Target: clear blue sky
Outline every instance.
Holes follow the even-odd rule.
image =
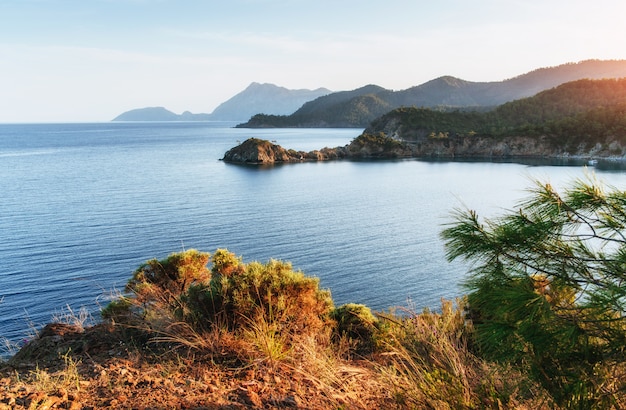
[[[253,82],[267,82],[294,89],[324,87],[337,91],[373,84],[396,90],[418,85],[442,75],[451,75],[472,81],[499,81],[539,68],[590,59],[626,59],[626,23],[626,3],[621,0],[427,0],[331,0],[0,0],[0,122],[108,121],[125,110],[150,106],[163,106],[179,114],[185,110],[208,113]]]

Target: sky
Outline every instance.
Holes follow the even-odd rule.
[[[447,74],[470,81],[500,81],[539,68],[592,59],[626,59],[626,26],[623,22],[626,6],[624,0],[378,0],[0,0],[0,123],[43,122],[105,122],[130,109],[160,105],[178,114],[184,111],[207,114],[254,82],[274,84],[291,89],[312,89],[323,87],[336,91],[350,90],[372,83],[395,91],[408,88]]]

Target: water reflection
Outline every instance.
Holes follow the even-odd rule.
[[[456,162],[463,163],[502,163],[519,164],[529,166],[555,166],[578,167],[585,167],[594,168],[603,171],[626,171],[626,161],[619,159],[596,159],[592,160],[580,158],[477,158],[433,159],[417,159],[423,162],[433,162],[452,163]]]

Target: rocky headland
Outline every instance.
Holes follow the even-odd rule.
[[[625,159],[626,149],[619,141],[608,139],[604,142],[598,142],[592,146],[581,145],[575,152],[556,145],[549,138],[516,136],[498,138],[475,136],[424,137],[405,140],[397,136],[389,136],[384,133],[370,134],[365,132],[344,147],[325,148],[308,152],[286,149],[267,140],[251,138],[226,152],[222,160],[231,163],[263,165],[317,161],[342,160],[394,159],[411,158],[456,160],[455,159],[511,160],[538,159]]]

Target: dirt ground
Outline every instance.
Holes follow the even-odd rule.
[[[110,326],[100,325],[84,330],[61,324],[52,324],[44,328],[37,339],[33,340],[6,363],[0,364],[0,409],[245,409],[250,408],[269,409],[286,408],[309,409],[359,409],[401,407],[394,401],[391,393],[381,388],[370,362],[354,360],[334,363],[332,372],[325,374],[317,373],[296,363],[269,363],[265,361],[240,362],[226,358],[205,357],[164,347],[150,351],[131,345]]]

